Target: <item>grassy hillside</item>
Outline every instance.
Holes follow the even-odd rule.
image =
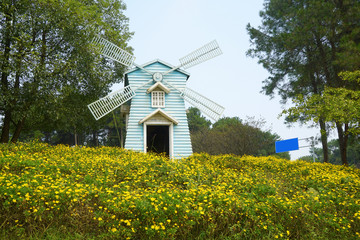
[[[172,161],[159,156],[136,153],[122,149],[105,147],[97,148],[54,146],[38,143],[12,145],[0,145],[0,238],[11,239],[198,239],[360,239],[360,171],[356,169],[326,164],[315,164],[299,161],[295,162],[269,157],[233,156],[229,155],[213,156],[202,154],[178,161]]]

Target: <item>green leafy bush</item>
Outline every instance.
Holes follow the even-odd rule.
[[[60,239],[268,239],[353,239],[360,238],[360,173],[358,169],[319,163],[296,162],[270,157],[260,157],[224,155],[212,156],[205,154],[198,154],[179,160],[170,160],[161,156],[138,153],[118,148],[102,147],[98,148],[55,146],[38,143],[0,145],[0,234],[3,238]]]

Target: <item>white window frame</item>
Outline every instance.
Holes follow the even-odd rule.
[[[151,93],[152,107],[157,108],[165,108],[165,92],[163,91],[152,91]]]

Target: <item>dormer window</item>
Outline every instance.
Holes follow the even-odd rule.
[[[151,93],[152,103],[152,107],[164,108],[165,106],[165,92],[163,91],[152,91]]]
[[[165,108],[165,93],[169,93],[170,91],[170,89],[165,86],[160,82],[158,82],[153,85],[147,90],[147,93],[151,93],[151,106],[154,108]]]

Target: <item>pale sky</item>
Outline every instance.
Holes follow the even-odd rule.
[[[124,0],[127,6],[125,14],[129,19],[130,31],[135,32],[130,44],[134,49],[135,62],[140,65],[156,59],[160,59],[173,65],[179,65],[178,59],[209,42],[216,39],[223,53],[219,56],[201,64],[185,70],[191,74],[187,86],[225,107],[224,116],[245,119],[249,116],[258,119],[262,118],[266,120],[266,129],[271,128],[272,132],[278,134],[282,139],[297,138],[305,138],[319,135],[318,129],[296,125],[290,129],[285,125],[283,118],[277,119],[283,108],[278,97],[273,99],[261,93],[262,83],[270,74],[254,59],[246,56],[246,52],[250,47],[249,35],[246,30],[246,26],[249,22],[252,26],[259,26],[261,22],[259,12],[263,7],[263,0],[242,1],[238,0],[147,0]],[[290,152],[292,160],[304,155],[309,155],[309,148],[303,148],[299,150]],[[300,147],[308,145],[305,141],[300,141]],[[116,85],[116,90],[121,87]]]

